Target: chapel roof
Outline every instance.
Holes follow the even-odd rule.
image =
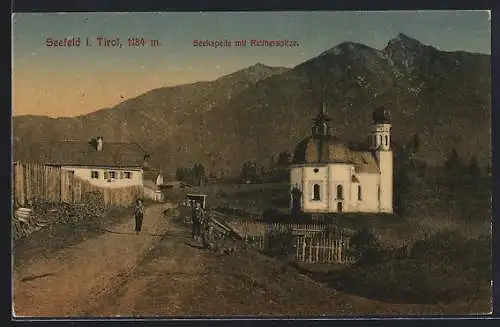
[[[311,136],[306,138],[299,142],[295,149],[293,157],[292,164],[334,163],[354,164],[356,172],[377,173],[380,171],[379,170],[376,159],[372,151],[366,150],[355,150],[350,148],[347,144],[336,137],[328,135],[323,137]]]

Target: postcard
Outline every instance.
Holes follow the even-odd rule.
[[[14,318],[287,317],[326,317],[490,314],[492,310],[492,241],[491,50],[490,11],[370,11],[67,13],[13,13],[12,128],[12,306]]]

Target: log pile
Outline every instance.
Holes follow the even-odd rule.
[[[12,229],[13,227],[13,238],[16,240],[22,239],[28,236],[32,233],[46,226],[57,224],[68,224],[76,226],[84,221],[98,219],[104,214],[105,209],[103,193],[97,192],[89,192],[83,196],[83,202],[78,204],[64,203],[54,203],[42,202],[30,203],[28,208],[19,208],[14,211]]]

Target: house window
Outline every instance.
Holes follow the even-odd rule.
[[[343,186],[341,185],[337,185],[337,199],[341,200],[342,198],[343,200]]]
[[[99,179],[99,172],[97,171],[91,171],[91,179]]]
[[[112,179],[116,179],[116,175],[117,175],[115,171],[109,171],[109,178]]]
[[[109,179],[109,172],[108,171],[104,171],[104,178],[105,180]]]
[[[313,200],[316,201],[320,201],[320,185],[318,184],[314,184],[313,187]]]
[[[124,171],[124,175],[125,179],[131,179],[132,177],[132,172],[130,172],[126,171],[125,173]]]
[[[358,201],[361,201],[362,199],[362,190],[360,184],[358,187]]]
[[[123,171],[120,171],[119,174],[119,179],[123,179],[124,178],[124,174]]]

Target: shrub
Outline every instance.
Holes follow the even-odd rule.
[[[480,239],[468,240],[450,232],[442,232],[422,241],[416,242],[409,257],[405,257],[400,249],[383,248],[372,242],[373,246],[366,247],[358,263],[341,271],[334,279],[335,286],[339,289],[367,297],[402,303],[429,303],[450,302],[456,300],[462,300],[476,296],[485,289],[489,287],[492,276],[491,267],[491,237],[485,237]],[[369,243],[372,238],[364,232],[360,235],[365,235],[365,244]]]
[[[366,259],[366,260],[373,261],[374,256],[376,256],[378,251],[380,247],[376,238],[372,230],[366,228],[363,228],[351,238],[350,242],[353,253],[352,254],[362,261]]]

